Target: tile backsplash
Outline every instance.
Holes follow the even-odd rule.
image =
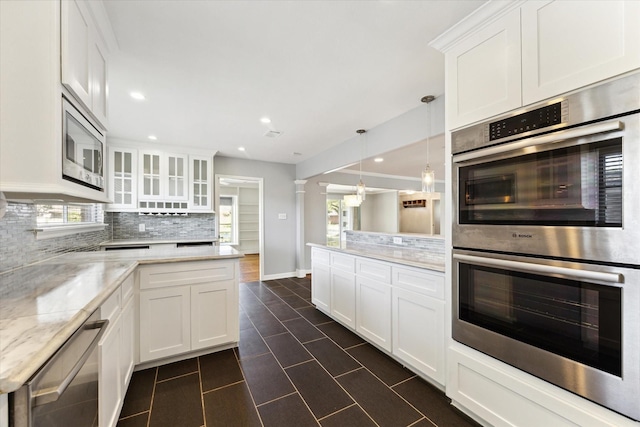
[[[444,255],[444,238],[440,236],[428,236],[422,235],[398,234],[356,231],[346,231],[346,241],[352,243],[373,244],[389,246],[396,246],[404,248],[418,249],[422,249],[434,254],[439,254]],[[394,243],[394,238],[400,238],[401,243]]]
[[[191,213],[186,216],[141,215],[137,213],[117,212],[105,212],[105,223],[110,224],[110,240],[135,239],[153,239],[157,240],[166,239],[214,239],[217,235],[215,231],[215,214],[197,214]],[[140,224],[144,224],[145,232],[140,232]]]
[[[104,222],[109,225],[102,231],[79,233],[37,241],[34,231],[37,220],[36,204],[10,202],[4,217],[0,219],[0,272],[47,259],[57,255],[72,252],[100,250],[100,243],[111,240],[130,239],[148,239],[152,240],[175,239],[206,239],[215,237],[215,214],[190,214],[186,216],[144,216],[134,213],[104,212]],[[139,232],[139,224],[145,224],[145,232]]]
[[[81,233],[42,240],[37,240],[34,231],[36,227],[36,204],[9,203],[4,217],[0,219],[0,272],[5,271],[35,262],[41,261],[64,253],[82,251],[93,251],[98,249],[100,243],[110,238],[108,228],[100,231]]]

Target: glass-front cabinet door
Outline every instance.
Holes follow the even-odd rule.
[[[191,192],[190,199],[190,209],[195,210],[212,211],[212,184],[213,174],[212,170],[213,162],[211,157],[190,156],[190,164],[191,168],[190,175],[190,183],[189,188]]]
[[[113,147],[109,147],[109,175],[111,181],[108,187],[108,194],[112,202],[107,208],[123,210],[136,209],[137,205],[136,185],[137,183],[137,150],[133,149]]]
[[[166,200],[188,200],[188,190],[187,186],[188,182],[188,177],[187,173],[188,169],[188,161],[187,156],[183,155],[167,154],[164,162],[167,166],[166,173]]]
[[[140,179],[141,177],[140,190],[141,199],[159,199],[161,196],[161,154],[157,153],[141,152],[141,159],[140,163],[141,167]]]

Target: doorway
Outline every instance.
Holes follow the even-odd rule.
[[[241,280],[254,281],[261,280],[264,274],[264,258],[262,254],[264,249],[263,218],[263,179],[258,177],[251,177],[215,174],[215,196],[216,228],[220,245],[228,245],[246,255],[246,262],[241,261]]]

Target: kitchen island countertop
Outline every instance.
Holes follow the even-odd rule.
[[[331,246],[311,243],[307,243],[308,246],[315,247],[328,250],[337,251],[353,255],[401,264],[409,266],[433,270],[439,272],[445,272],[444,255],[417,248],[409,248],[372,244],[346,242],[342,242],[339,246]]]
[[[0,275],[0,393],[8,393],[16,390],[25,383],[122,283],[140,264],[227,259],[239,258],[244,255],[229,247],[207,247],[165,248],[155,250],[141,249],[121,251],[70,253],[5,272]]]

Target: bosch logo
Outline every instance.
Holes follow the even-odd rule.
[[[533,235],[531,234],[525,234],[513,233],[512,236],[514,238],[533,238]]]

